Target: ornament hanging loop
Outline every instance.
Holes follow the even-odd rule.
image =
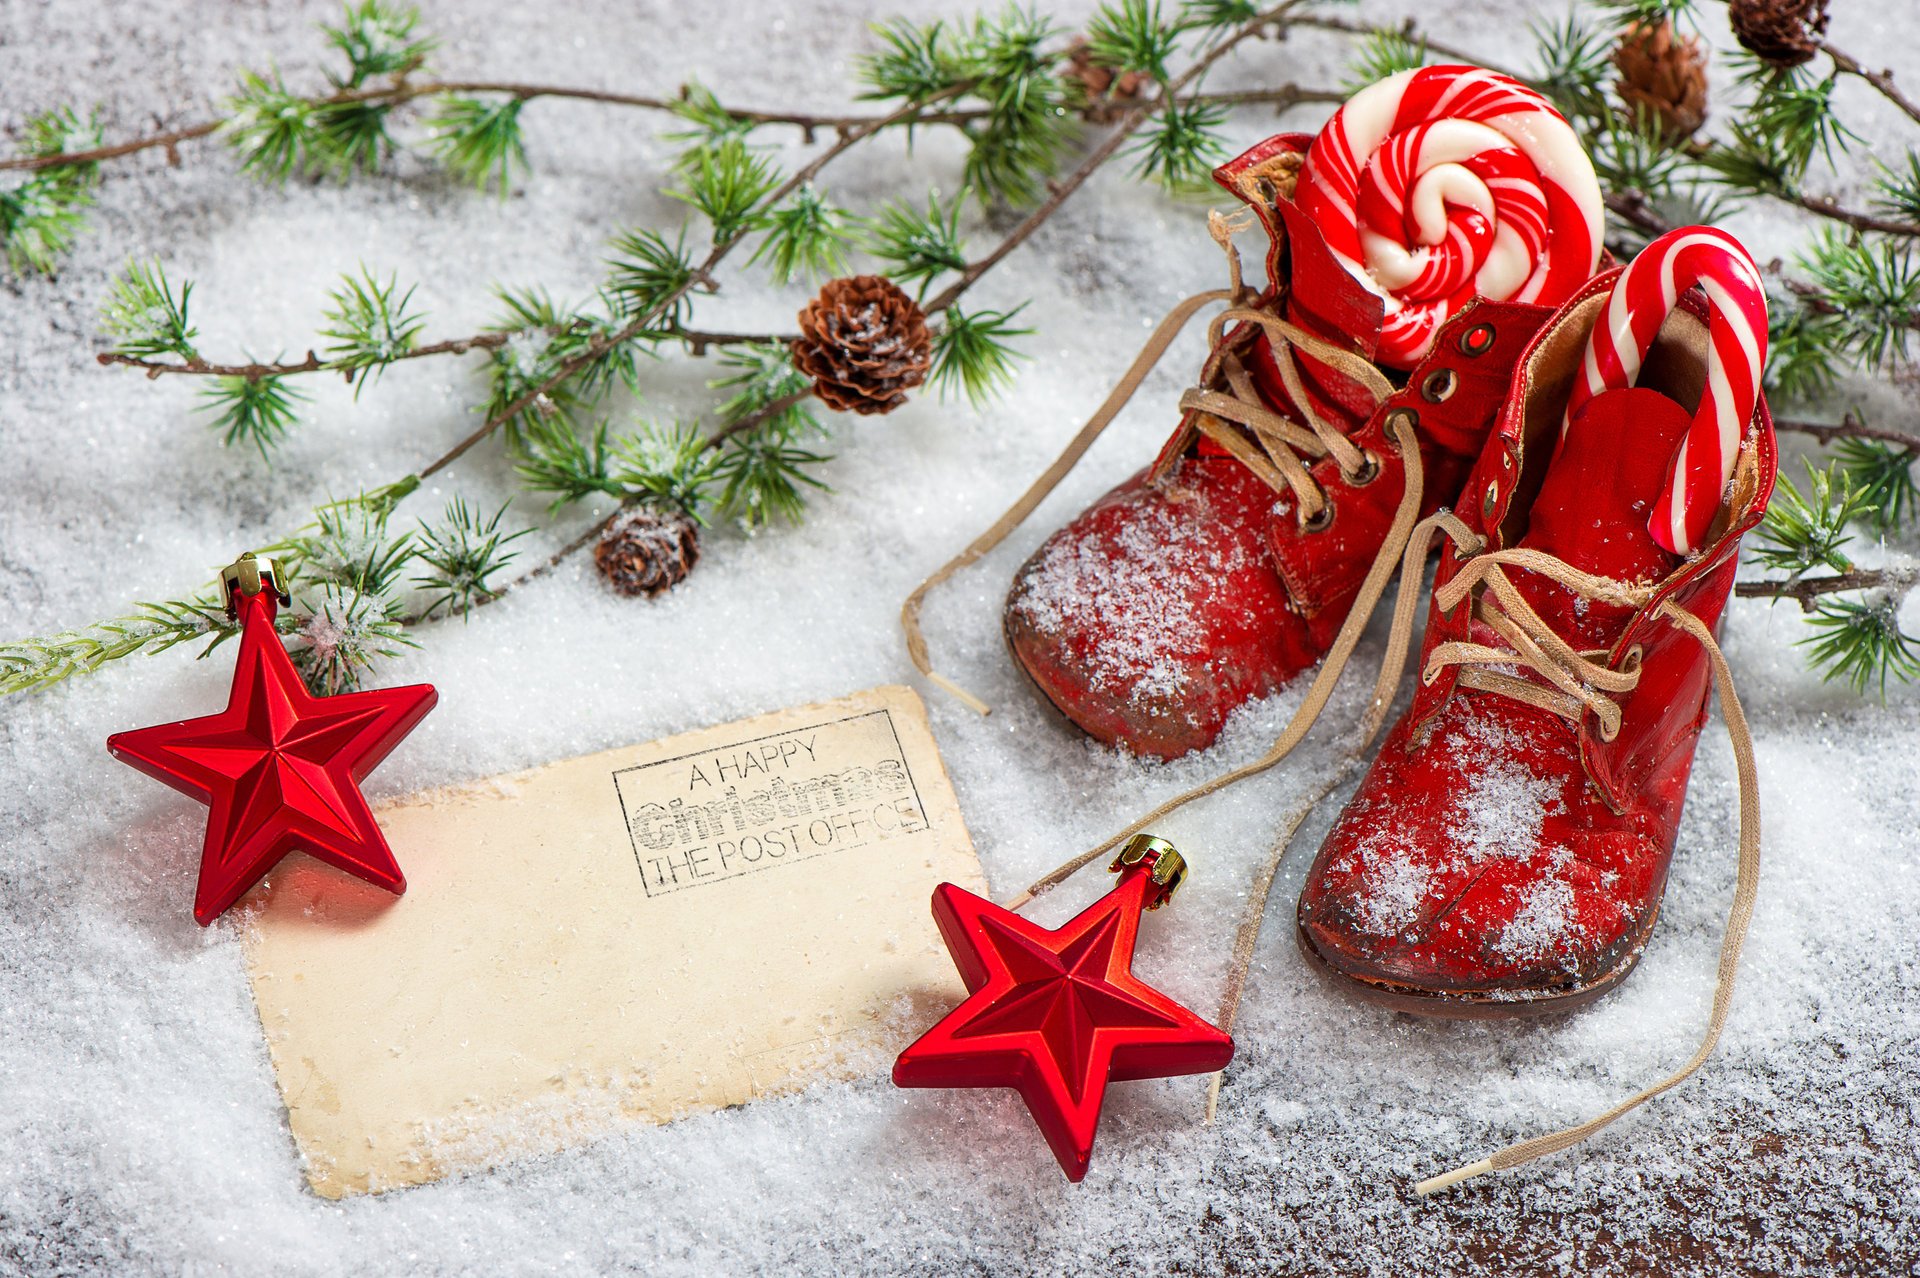
[[[1110,872],[1123,874],[1134,867],[1145,870],[1154,884],[1160,889],[1147,904],[1146,908],[1156,910],[1167,903],[1185,880],[1187,868],[1184,858],[1171,843],[1156,836],[1142,833],[1134,836],[1122,847],[1109,867]]]
[[[269,588],[281,606],[291,605],[286,572],[276,560],[247,551],[221,572],[221,586],[226,613],[231,618],[237,616],[238,596],[254,596]]]

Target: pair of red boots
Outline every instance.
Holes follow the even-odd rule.
[[[1621,269],[1602,270],[1558,307],[1475,300],[1442,325],[1421,361],[1402,377],[1373,364],[1384,304],[1355,278],[1291,195],[1307,136],[1281,135],[1221,168],[1215,177],[1251,207],[1271,238],[1265,293],[1233,287],[1198,386],[1183,397],[1181,423],[1153,463],[1049,538],[1018,572],[1003,615],[1010,651],[1046,699],[1095,739],[1166,759],[1211,745],[1236,707],[1278,689],[1328,654],[1343,662],[1405,546],[1407,576],[1395,638],[1404,646],[1428,543],[1445,536],[1420,653],[1420,685],[1317,855],[1298,906],[1297,937],[1309,959],[1348,988],[1401,1009],[1450,1017],[1530,1014],[1575,1007],[1615,987],[1635,965],[1659,911],[1695,749],[1716,677],[1737,746],[1745,735],[1713,634],[1732,587],[1740,536],[1761,518],[1777,471],[1772,426],[1763,402],[1728,434],[1730,481],[1711,490],[1716,507],[1684,556],[1662,547],[1649,526],[1712,370],[1711,351],[1732,341],[1701,295],[1673,295],[1631,389],[1593,393],[1567,412],[1596,323],[1625,331],[1608,298]],[[1758,850],[1750,783],[1743,801],[1742,894],[1748,901]],[[972,560],[1004,527],[948,568]]]

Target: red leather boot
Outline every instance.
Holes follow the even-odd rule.
[[[1339,263],[1315,223],[1288,197],[1310,137],[1291,133],[1270,139],[1215,172],[1216,181],[1251,207],[1269,235],[1266,292],[1242,300],[1215,323],[1199,385],[1183,395],[1181,421],[1153,464],[1109,493],[1046,541],[1017,573],[1004,612],[1005,635],[1014,658],[1049,702],[1092,737],[1150,757],[1171,758],[1212,744],[1235,707],[1279,688],[1325,654],[1382,546],[1405,490],[1406,468],[1394,442],[1397,414],[1418,439],[1425,479],[1419,513],[1429,513],[1456,494],[1507,391],[1514,360],[1552,308],[1511,302],[1474,301],[1440,328],[1428,355],[1409,373],[1383,371],[1373,363],[1384,305]]]
[[[1401,1010],[1445,1016],[1530,1015],[1578,1006],[1610,990],[1632,971],[1658,915],[1694,755],[1716,675],[1743,775],[1741,892],[1749,898],[1758,855],[1757,812],[1740,714],[1712,635],[1733,586],[1739,538],[1762,517],[1776,474],[1775,438],[1763,400],[1746,423],[1722,505],[1690,558],[1656,545],[1648,522],[1707,376],[1709,328],[1700,298],[1688,297],[1661,327],[1636,388],[1601,392],[1575,414],[1556,450],[1565,405],[1615,272],[1599,277],[1539,332],[1515,369],[1512,393],[1452,515],[1433,525],[1447,533],[1423,639],[1420,687],[1317,855],[1298,905],[1297,936],[1305,954],[1347,988]],[[1742,919],[1728,933],[1736,956]]]

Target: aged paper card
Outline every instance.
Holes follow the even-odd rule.
[[[276,1072],[313,1190],[328,1197],[388,1189],[587,1139],[626,1119],[659,1121],[832,1079],[881,1071],[918,1028],[964,994],[930,917],[929,895],[942,879],[984,892],[980,870],[915,692],[890,687],[413,798],[383,809],[379,818],[410,882],[395,900],[312,863],[289,862],[258,895],[247,944],[249,973]]]

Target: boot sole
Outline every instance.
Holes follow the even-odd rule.
[[[1008,620],[1002,613],[1001,636],[1010,661],[1020,672],[1028,694],[1054,719],[1073,733],[1111,749],[1127,749],[1137,758],[1168,762],[1211,747],[1213,740],[1178,753],[1166,754],[1141,749],[1117,737],[1104,736],[1089,729],[1072,716],[1048,691],[1045,686],[1021,657],[1015,645]]]
[[[1538,1017],[1574,1011],[1605,997],[1635,970],[1660,913],[1657,905],[1630,946],[1625,962],[1595,981],[1569,991],[1523,998],[1508,990],[1465,990],[1440,993],[1416,987],[1363,977],[1339,969],[1321,953],[1297,918],[1294,931],[1297,944],[1311,966],[1332,984],[1360,1000],[1395,1011],[1437,1019],[1466,1020],[1502,1020]]]
[[[1003,608],[1000,629],[1001,637],[1009,659],[1022,675],[1022,681],[1028,694],[1060,723],[1080,735],[1107,745],[1114,744],[1100,739],[1073,719],[1046,690],[1021,657],[1015,646],[1009,622]]]

